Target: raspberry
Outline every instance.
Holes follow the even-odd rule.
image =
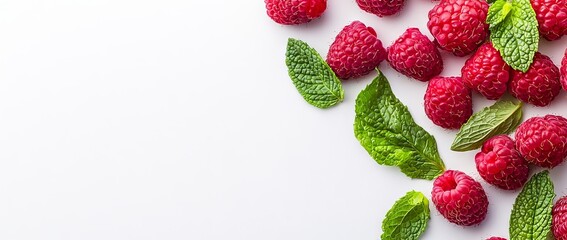
[[[564,56],[561,63],[561,68],[560,72],[561,76],[561,81],[563,88],[563,89],[567,90],[567,50],[566,48]]]
[[[388,60],[392,68],[405,75],[421,81],[427,81],[441,73],[443,69],[443,62],[439,51],[431,41],[416,28],[408,28],[388,49]]]
[[[563,197],[557,201],[553,208],[552,215],[553,219],[552,220],[552,228],[553,236],[554,234],[556,240],[567,240],[567,196]]]
[[[541,107],[549,105],[559,93],[561,89],[559,70],[548,56],[542,54],[538,52],[535,55],[533,62],[528,71],[524,73],[517,70],[512,70],[512,78],[510,84],[511,94],[520,100]]]
[[[496,237],[491,237],[487,239],[485,240],[508,240],[506,238]]]
[[[567,0],[531,0],[531,3],[535,12],[539,27],[539,31],[542,36],[546,39],[551,41],[556,40],[567,34]]]
[[[366,12],[374,14],[380,17],[382,17],[396,14],[401,10],[404,4],[404,0],[356,0],[359,7]]]
[[[326,9],[327,4],[327,0],[265,0],[266,7],[268,16],[276,22],[280,24],[289,25],[300,24],[309,22],[312,20],[320,17]]]
[[[442,77],[438,76],[431,79],[428,85],[424,99],[425,99],[425,111],[427,115],[432,121],[435,124],[444,128],[451,129],[458,129],[467,121],[472,114],[472,100],[470,90],[466,88],[460,77]]]
[[[489,5],[483,0],[443,0],[428,13],[429,19],[427,26],[441,49],[452,52],[455,56],[464,56],[470,54],[480,46],[485,40],[488,35],[488,24],[485,23]]]
[[[480,175],[485,181],[502,189],[509,190],[513,190],[522,187],[528,178],[529,172],[529,167],[526,161],[515,148],[515,144],[513,140],[506,135],[499,135],[489,139],[483,144],[481,152],[476,154],[475,159],[477,169]]]
[[[432,193],[432,200],[438,211],[449,221],[458,225],[465,226],[469,226],[479,224],[486,218],[489,202],[484,190],[480,184],[469,176],[462,172],[454,170],[448,170],[437,178],[434,182]]]
[[[359,77],[367,74],[378,66],[386,57],[386,51],[373,28],[367,27],[360,21],[354,21],[340,32],[331,46],[327,55],[327,62],[332,69],[340,79],[346,79]]]
[[[498,51],[493,46],[491,43],[487,42],[481,46],[473,56],[466,61],[461,71],[462,79],[467,87],[478,92],[490,100],[498,100],[507,90],[507,86],[510,76],[509,72],[510,68],[505,62]]]
[[[520,125],[516,131],[515,135],[516,141],[516,148],[520,153],[528,162],[541,167],[552,168],[562,163],[567,155],[567,119],[560,116],[551,115],[547,115],[543,117],[534,117],[529,119]]]

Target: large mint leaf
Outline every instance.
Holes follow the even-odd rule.
[[[328,108],[335,105],[343,100],[344,96],[344,92],[340,81],[332,70],[317,52],[306,43],[302,41],[290,38],[287,45],[286,60],[289,75],[297,89],[306,101],[312,105],[321,108]]]
[[[553,184],[549,176],[549,172],[546,170],[535,175],[528,181],[514,203],[510,219],[510,228],[509,228],[511,240],[546,240],[551,228],[553,200],[555,196]]]
[[[379,75],[357,97],[355,109],[356,114],[354,126],[354,130],[356,137],[376,162],[382,165],[397,166],[410,178],[433,179],[445,170],[445,166],[439,155],[435,138],[415,123],[406,106],[401,103],[393,93],[388,81],[382,73],[378,71]]]
[[[487,140],[491,137],[501,134],[507,134],[515,130],[522,120],[522,103],[516,103],[509,101],[503,101],[501,100],[477,113],[476,113],[462,126],[455,139],[451,147],[452,150],[457,151],[467,151],[479,148]]]
[[[403,197],[399,199],[387,213],[382,225],[383,234],[381,236],[381,240],[417,240],[426,229],[427,223],[430,218],[429,201],[422,193],[414,191],[409,192]]]
[[[513,68],[524,72],[527,71],[533,61],[533,58],[538,48],[539,37],[538,28],[538,24],[535,12],[531,5],[530,0],[514,0],[510,3],[505,0],[497,0],[494,4],[490,6],[487,18],[487,23],[490,24],[490,38],[494,46],[500,53],[505,61]]]

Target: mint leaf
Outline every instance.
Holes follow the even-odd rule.
[[[553,184],[549,176],[549,172],[545,170],[533,176],[524,187],[514,203],[510,219],[510,227],[509,229],[511,240],[546,240],[551,228],[553,200],[555,196]]]
[[[538,28],[538,24],[535,12],[531,5],[530,0],[514,0],[510,3],[505,0],[497,0],[494,4],[490,6],[487,18],[487,23],[490,24],[490,38],[494,46],[500,53],[505,61],[513,68],[524,72],[527,71],[533,61],[534,55],[538,48],[539,37]]]
[[[344,92],[340,81],[331,69],[318,53],[305,42],[295,39],[289,38],[287,46],[286,59],[286,63],[289,75],[297,89],[306,101],[312,105],[321,108],[328,108],[335,105],[344,99]]]
[[[417,240],[426,229],[427,223],[430,218],[429,201],[422,193],[414,191],[409,192],[403,197],[397,201],[387,213],[385,218],[382,223],[383,234],[381,236],[381,240]]]
[[[441,174],[446,169],[439,155],[435,138],[415,123],[406,106],[401,103],[392,92],[388,81],[382,73],[378,71],[379,75],[356,98],[354,130],[356,137],[376,162],[382,165],[397,166],[408,176],[412,178],[428,179],[430,180]]]
[[[483,143],[491,137],[501,134],[507,134],[515,130],[522,120],[522,102],[516,103],[509,101],[504,101],[500,100],[490,107],[485,108],[481,111],[472,115],[470,119],[462,126],[455,139],[451,147],[451,150],[458,151],[467,151],[476,149],[482,146]]]

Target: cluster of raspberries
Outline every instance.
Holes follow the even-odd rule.
[[[526,72],[517,71],[508,66],[497,49],[488,41],[489,27],[486,22],[489,5],[485,0],[442,0],[429,11],[427,27],[434,38],[433,42],[416,28],[409,28],[386,49],[374,29],[357,20],[344,27],[336,37],[329,49],[326,61],[338,77],[343,80],[360,77],[369,73],[385,60],[397,71],[411,78],[428,83],[425,98],[425,114],[438,126],[449,129],[458,129],[472,116],[472,90],[491,100],[498,100],[508,91],[519,100],[540,107],[549,105],[560,92],[562,88],[567,90],[567,49],[560,70],[547,55],[536,53],[532,64]],[[515,140],[505,135],[496,136],[486,141],[475,158],[478,172],[485,181],[501,189],[510,190],[521,188],[529,177],[529,164],[547,168],[552,168],[562,163],[567,156],[567,119],[559,116],[548,115],[543,117],[534,117],[521,124],[515,134]],[[435,180],[432,192],[432,200],[439,212],[451,222],[462,226],[476,225],[483,221],[487,213],[488,199],[482,185],[461,171],[448,170]],[[277,23],[289,25],[306,23],[321,16],[327,7],[327,0],[265,0],[268,15]],[[567,34],[567,0],[531,0],[539,26],[541,36],[550,41],[556,40]],[[404,7],[404,0],[355,0],[362,10],[383,17],[398,13]],[[557,202],[553,210],[553,232],[557,240],[567,239],[567,196]],[[461,76],[445,77],[439,75],[444,68],[439,49],[449,52],[457,56],[470,56],[461,69]],[[505,239],[492,236],[492,240]]]

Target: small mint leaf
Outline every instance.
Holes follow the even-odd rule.
[[[512,8],[512,4],[509,2],[505,0],[497,0],[490,8],[490,9],[487,16],[487,23],[491,25],[491,26],[495,26],[501,22],[507,17],[510,12]]]
[[[288,68],[288,72],[291,79],[299,92],[307,102],[314,106],[321,108],[328,108],[335,105],[344,99],[344,91],[340,81],[332,70],[317,52],[306,43],[302,41],[290,38],[287,45],[286,60],[286,64]]]
[[[429,201],[421,192],[412,191],[407,193],[404,197],[400,198],[387,213],[385,218],[382,223],[383,234],[381,236],[381,240],[417,240],[426,229],[427,223],[430,218]]]

